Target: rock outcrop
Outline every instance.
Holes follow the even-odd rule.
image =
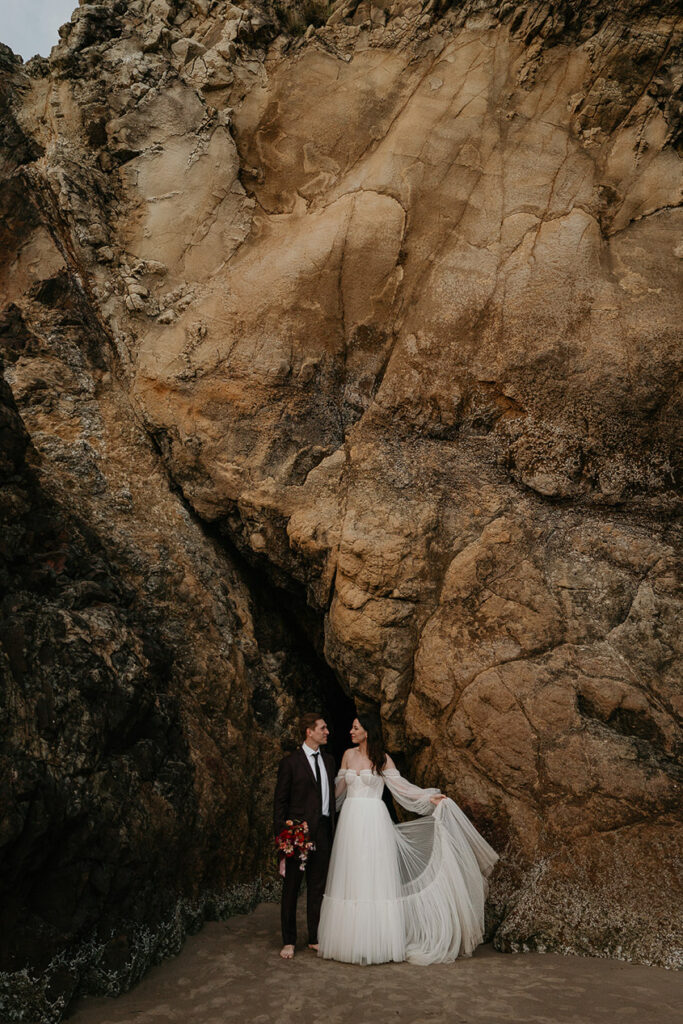
[[[491,932],[499,949],[553,949],[675,964],[677,746],[680,736],[680,596],[676,575],[676,427],[680,420],[682,28],[675,2],[570,0],[558,5],[493,1],[229,4],[220,0],[111,2],[80,5],[49,58],[22,63],[5,50],[3,327],[6,375],[30,442],[11,411],[11,436],[32,453],[30,472],[16,454],[3,509],[24,508],[44,524],[10,539],[3,659],[12,698],[10,751],[26,745],[2,836],[12,864],[13,922],[31,892],[19,957],[35,965],[98,929],[130,937],[129,921],[157,924],[170,905],[144,896],[163,859],[165,890],[197,901],[255,876],[267,859],[266,804],[281,740],[297,708],[319,696],[333,719],[346,694],[381,707],[390,743],[416,778],[453,794],[505,856],[491,892]],[[95,984],[86,955],[60,992]],[[72,921],[80,885],[93,888],[87,916]],[[118,952],[112,985],[131,983]],[[62,867],[68,896],[51,907]],[[104,848],[112,874],[99,884]],[[13,545],[30,568],[16,569]]]

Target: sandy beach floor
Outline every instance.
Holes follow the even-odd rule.
[[[249,1024],[433,1024],[438,1021],[458,1024],[680,1024],[683,999],[683,978],[674,972],[608,960],[537,954],[506,955],[495,952],[490,946],[480,947],[472,958],[447,965],[420,967],[407,964],[389,964],[364,967],[320,961],[313,952],[301,947],[292,963],[279,959],[279,906],[264,903],[252,914],[206,925],[200,933],[188,939],[180,955],[154,968],[134,990],[116,999],[96,998],[80,1001],[69,1024],[224,1024],[237,1021]],[[299,934],[306,935],[302,919]]]

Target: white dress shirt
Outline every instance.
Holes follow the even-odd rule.
[[[329,784],[327,772],[323,759],[322,753],[319,748],[318,755],[318,759],[322,790],[322,815],[329,816],[330,812],[329,801]],[[315,764],[316,760],[314,756],[315,752],[304,741],[302,748],[308,759],[310,767],[314,777],[316,776]]]

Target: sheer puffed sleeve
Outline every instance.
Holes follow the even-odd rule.
[[[423,789],[404,779],[396,769],[384,769],[383,774],[384,780],[392,795],[401,806],[410,811],[423,816],[433,813],[436,806],[430,802],[430,798],[440,794],[440,789],[430,788]]]
[[[339,812],[346,794],[346,774],[344,769],[342,769],[335,779],[335,789],[336,811]]]

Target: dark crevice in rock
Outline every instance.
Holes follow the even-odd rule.
[[[272,586],[268,578],[243,561],[233,548],[231,558],[241,560],[240,568],[249,588],[256,637],[261,651],[272,653],[283,662],[280,679],[286,691],[294,696],[297,705],[300,709],[320,710],[328,722],[331,732],[328,748],[339,764],[342,754],[349,745],[348,731],[355,713],[354,701],[345,691],[323,657],[322,617],[310,609],[301,593]],[[282,725],[273,714],[275,700],[266,680],[261,680],[261,694],[255,690],[253,699],[255,716],[263,727],[280,730]]]
[[[635,711],[619,707],[606,714],[600,709],[587,697],[579,693],[577,697],[577,706],[579,713],[588,718],[596,720],[625,736],[636,737],[643,739],[659,747],[664,746],[664,739],[660,730],[652,719],[642,712]]]
[[[9,303],[0,314],[0,352],[5,364],[10,364],[21,356],[34,356],[40,349],[40,340],[27,324],[21,310],[15,304]]]
[[[307,601],[305,586],[277,567],[267,557],[259,558],[235,542],[235,533],[226,519],[211,524],[200,517],[174,477],[168,465],[168,439],[157,431],[148,433],[166,469],[169,485],[202,532],[225,552],[248,588],[256,640],[261,653],[272,660],[280,685],[291,695],[300,711],[320,710],[328,721],[331,731],[329,749],[339,761],[348,744],[348,730],[355,713],[354,702],[325,660],[323,613],[310,607]],[[263,669],[262,660],[259,665],[251,665],[255,672],[252,704],[257,723],[268,732],[280,733],[284,725],[278,704],[278,689]],[[298,739],[297,735],[289,735],[293,745]],[[236,511],[237,522],[242,523]]]
[[[676,750],[671,751],[661,730],[653,719],[645,712],[627,708],[618,707],[608,712],[602,710],[584,694],[578,693],[577,698],[577,709],[584,718],[631,740],[636,748],[639,760],[643,763],[652,763],[653,767],[683,781],[683,769],[678,758]]]

